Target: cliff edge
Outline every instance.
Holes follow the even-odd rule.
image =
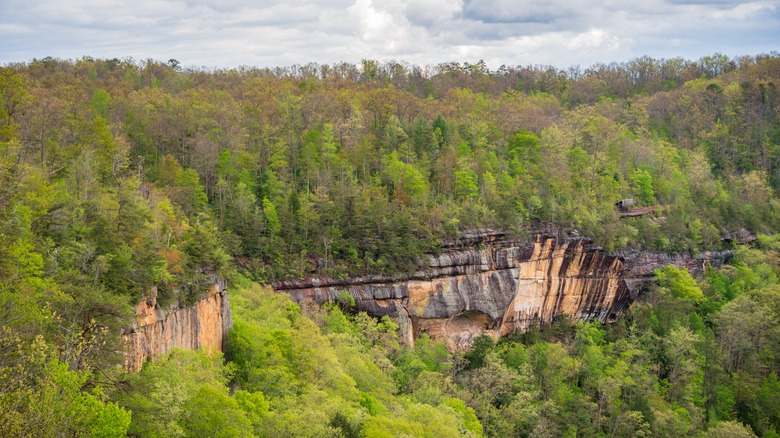
[[[529,241],[508,240],[503,233],[484,230],[464,234],[460,240],[445,243],[442,253],[428,256],[427,267],[408,275],[359,277],[343,280],[316,278],[300,281],[280,281],[272,284],[275,290],[288,293],[294,301],[301,303],[313,302],[320,304],[335,300],[339,292],[346,291],[355,299],[357,310],[379,317],[387,315],[398,319],[404,341],[410,344],[424,331],[433,338],[445,340],[452,349],[467,348],[476,336],[485,333],[497,338],[518,330],[525,331],[533,324],[550,322],[564,313],[575,320],[597,320],[603,323],[614,321],[634,300],[643,284],[652,279],[654,269],[669,264],[688,269],[692,274],[703,273],[710,264],[719,265],[731,255],[727,252],[709,252],[694,256],[684,255],[674,256],[652,252],[609,254],[585,237],[563,237],[547,233],[535,233]]]
[[[129,371],[139,371],[148,358],[153,359],[174,348],[192,349],[203,349],[209,352],[222,351],[226,335],[233,323],[225,281],[215,279],[214,284],[204,297],[194,304],[189,306],[174,305],[169,310],[164,310],[157,306],[155,288],[149,298],[140,302],[136,307],[136,322],[122,334],[122,338],[125,343],[125,368]]]

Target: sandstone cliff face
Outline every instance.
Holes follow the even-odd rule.
[[[206,296],[193,305],[184,307],[174,306],[166,311],[157,307],[155,290],[150,298],[139,303],[136,307],[136,323],[121,336],[126,345],[125,356],[125,368],[130,371],[138,371],[148,358],[154,359],[173,348],[193,349],[204,349],[210,352],[222,351],[224,339],[233,323],[224,281],[217,281]]]
[[[319,304],[334,300],[339,292],[346,291],[355,298],[358,310],[377,316],[389,315],[398,319],[406,342],[411,344],[423,331],[436,339],[444,339],[452,349],[468,347],[474,338],[483,333],[497,337],[528,329],[532,324],[552,321],[563,313],[576,320],[614,321],[634,300],[642,283],[652,276],[654,269],[670,263],[698,272],[706,268],[709,259],[718,264],[726,254],[719,253],[704,254],[700,257],[672,257],[654,253],[610,255],[584,238],[565,238],[544,234],[535,234],[530,242],[506,241],[500,233],[484,233],[470,236],[458,242],[450,242],[441,254],[429,256],[428,268],[409,275],[360,277],[346,280],[320,279],[279,282],[272,284],[277,291],[286,291],[296,302],[315,302]]]

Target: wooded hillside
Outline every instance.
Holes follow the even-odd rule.
[[[61,60],[48,58],[0,67],[0,402],[0,436],[40,429],[42,435],[147,433],[129,416],[155,405],[126,394],[107,395],[100,388],[118,389],[119,331],[131,321],[133,305],[156,285],[160,304],[195,302],[213,273],[261,282],[318,275],[341,277],[409,270],[421,255],[468,229],[496,228],[520,237],[545,223],[577,228],[607,249],[646,248],[674,253],[731,247],[741,229],[758,235],[780,232],[780,56],[773,54],[730,59],[719,54],[697,60],[640,58],[629,62],[563,70],[543,66],[487,68],[484,64],[453,63],[424,68],[393,62],[215,70],[181,68],[178,62],[91,59]],[[393,428],[415,434],[430,415],[440,415],[461,433],[503,433],[527,434],[557,417],[553,408],[591,414],[554,427],[562,433],[696,433],[719,426],[718,420],[738,420],[769,437],[778,427],[778,412],[763,414],[777,395],[776,317],[760,304],[776,295],[776,243],[763,236],[762,257],[748,252],[744,264],[706,281],[707,300],[685,295],[668,316],[640,307],[646,318],[613,330],[627,336],[644,357],[588,325],[567,341],[530,347],[510,346],[470,362],[470,368],[496,367],[509,382],[530,382],[546,369],[534,349],[568,349],[549,353],[561,360],[554,379],[574,391],[572,397],[533,385],[483,401],[475,372],[458,376],[458,357],[424,358],[409,372],[403,350],[372,350],[383,334],[360,334],[357,328],[315,328],[288,308],[294,331],[354,334],[355,339],[331,341],[338,354],[354,348],[377,361],[385,386],[380,395],[358,394],[375,382],[355,376],[345,387],[340,373],[326,378],[297,361],[310,346],[287,343],[273,360],[291,361],[288,393],[266,393],[268,379],[249,358],[260,346],[236,345],[225,373],[199,359],[186,366],[209,368],[210,388],[183,388],[181,403],[201,403],[210,397],[237,397],[230,405],[257,404],[246,422],[260,435],[289,429],[281,415],[278,428],[251,423],[267,414],[264,399],[228,393],[227,386],[265,393],[278,413],[312,388],[301,383],[313,375],[356,410],[323,413],[322,430],[346,434]],[[389,398],[417,391],[408,373],[438,388],[402,404]],[[199,434],[195,417],[168,419],[183,434]],[[402,426],[359,416],[381,414],[387,408],[410,423]],[[495,413],[513,405],[512,424],[495,424]],[[628,198],[642,215],[622,214],[616,203]],[[267,329],[278,342],[289,335],[287,323]],[[756,316],[769,325],[741,329],[739,324]],[[360,367],[341,356],[334,367]],[[144,372],[164,376],[169,371],[162,365]],[[752,309],[746,318],[731,300]],[[512,405],[521,396],[537,404]],[[422,355],[443,354],[434,345]],[[630,378],[641,392],[628,393]],[[652,330],[645,339],[631,330]],[[128,391],[155,391],[132,384]],[[762,396],[741,393],[739,384]],[[669,346],[660,337],[681,340]]]
[[[636,245],[673,252],[713,249],[744,226],[755,233],[778,228],[778,203],[773,195],[780,187],[780,129],[778,119],[780,60],[775,54],[731,59],[718,55],[694,61],[641,58],[630,62],[563,71],[541,67],[516,67],[490,71],[482,64],[445,64],[427,69],[365,60],[362,65],[310,65],[276,69],[180,70],[177,62],[45,59],[2,68],[3,205],[29,208],[29,230],[54,242],[28,241],[21,226],[4,217],[3,248],[28,244],[39,254],[62,241],[73,221],[84,224],[78,241],[94,247],[94,261],[125,243],[127,247],[96,276],[115,289],[140,289],[198,263],[223,264],[222,253],[209,260],[194,260],[211,252],[187,249],[187,234],[206,233],[261,281],[304,276],[315,269],[334,276],[401,270],[444,237],[454,237],[460,229],[497,228],[521,234],[538,223],[550,221],[579,229],[609,249]],[[128,270],[136,259],[154,260],[159,269],[141,269],[134,285],[114,275],[120,258]],[[636,207],[660,206],[653,215],[621,220],[614,203],[632,197]],[[145,242],[132,244],[136,233]]]

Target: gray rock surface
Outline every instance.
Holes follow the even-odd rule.
[[[532,324],[547,323],[564,314],[575,320],[597,320],[603,323],[613,321],[634,301],[643,285],[652,280],[654,269],[670,264],[687,269],[693,274],[704,273],[709,265],[719,265],[730,257],[729,252],[708,252],[697,255],[671,255],[654,252],[623,252],[609,255],[586,238],[536,233],[526,241],[507,240],[502,233],[489,230],[480,230],[467,234],[457,241],[446,242],[440,254],[428,256],[426,267],[408,275],[358,277],[344,280],[317,278],[300,281],[284,281],[271,284],[275,290],[287,292],[295,302],[321,304],[334,301],[340,292],[346,291],[355,299],[357,309],[378,317],[388,315],[398,319],[405,341],[411,344],[423,331],[434,338],[445,340],[452,349],[469,347],[474,337],[484,333],[497,337],[528,329]]]

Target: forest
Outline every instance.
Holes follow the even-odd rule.
[[[777,436],[780,425],[780,224],[780,54],[733,57],[717,54],[696,60],[639,58],[628,62],[559,69],[543,66],[487,68],[483,62],[418,67],[391,61],[216,70],[182,67],[178,61],[47,58],[0,66],[0,436]],[[261,286],[275,280],[325,276],[336,278],[414,270],[422,256],[467,229],[499,229],[519,239],[548,224],[577,229],[608,251],[649,249],[675,254],[729,248],[736,255],[729,264],[698,279],[670,266],[655,273],[658,281],[613,325],[562,320],[497,341],[482,336],[468,352],[450,352],[444,345],[423,337],[413,347],[400,345],[392,319],[376,320],[341,302],[319,308],[301,307]],[[179,350],[133,374],[123,373],[120,333],[133,320],[133,306],[156,286],[160,306],[192,303],[202,296],[213,273],[228,279],[235,322],[223,357]],[[649,213],[624,218],[615,203],[628,199]],[[739,243],[744,233],[758,236],[750,245]]]

